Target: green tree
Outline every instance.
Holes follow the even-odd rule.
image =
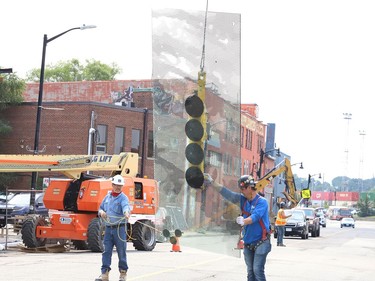
[[[0,77],[0,110],[3,110],[9,106],[18,104],[23,101],[23,93],[26,87],[25,81],[21,79],[15,74],[11,73],[12,74],[6,74]],[[9,123],[5,120],[0,120],[0,135],[2,134],[9,133],[11,130]]]
[[[99,61],[93,60],[86,60],[85,65],[81,64],[78,59],[73,59],[69,61],[61,61],[54,65],[51,64],[46,66],[45,73],[44,77],[46,82],[57,82],[80,81],[102,81],[115,80],[115,76],[122,72],[121,68],[117,64],[113,63],[110,65],[104,64]],[[38,82],[40,79],[40,69],[33,69],[27,73],[27,81],[31,81]]]
[[[101,63],[100,61],[92,60],[86,60],[87,63],[83,70],[83,74],[84,80],[91,81],[101,81],[114,80],[116,75],[120,73],[121,73],[121,69],[114,63],[113,62],[111,66]]]
[[[370,199],[370,196],[366,194],[366,195],[363,199],[358,202],[358,207],[360,211],[359,214],[361,217],[365,217],[368,216],[373,215],[374,201],[373,203]]]
[[[9,106],[18,104],[23,101],[23,93],[26,87],[25,81],[21,79],[15,74],[11,73],[11,74],[0,75],[0,110],[4,110]],[[0,191],[5,191],[5,188],[10,186],[14,182],[16,178],[14,174],[6,173],[0,173]],[[0,119],[0,136],[9,133],[12,129],[7,120]]]

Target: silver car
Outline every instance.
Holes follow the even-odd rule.
[[[317,212],[317,216],[319,217],[319,222],[322,227],[326,227],[326,218],[324,213],[322,212]]]
[[[340,223],[340,227],[342,228],[345,227],[350,227],[355,228],[355,222],[353,218],[342,218]]]

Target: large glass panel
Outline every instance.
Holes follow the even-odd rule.
[[[236,249],[240,231],[239,227],[235,222],[235,218],[240,212],[239,208],[226,201],[212,187],[193,188],[186,183],[185,171],[191,166],[185,157],[185,147],[192,142],[185,133],[185,125],[192,117],[185,111],[185,100],[191,96],[204,94],[204,114],[207,120],[204,125],[207,138],[204,143],[204,171],[210,173],[215,180],[238,192],[237,183],[241,168],[240,145],[240,15],[234,14],[208,12],[205,20],[206,13],[202,11],[166,10],[153,10],[153,82],[154,100],[153,109],[155,152],[155,177],[160,183],[160,207],[165,209],[168,215],[167,232],[173,237],[183,231],[180,244],[240,257],[240,251]],[[199,155],[193,153],[189,156],[199,159]],[[191,134],[198,134],[200,130],[193,130]],[[204,83],[198,86],[198,80]]]

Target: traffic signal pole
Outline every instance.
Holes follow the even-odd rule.
[[[205,72],[199,72],[198,77],[198,90],[192,95],[187,98],[185,102],[185,109],[189,117],[189,118],[185,126],[185,133],[188,139],[189,140],[185,150],[185,157],[189,164],[185,174],[185,178],[189,186],[193,188],[202,188],[204,181],[204,174],[205,143],[207,139],[206,125],[207,119],[205,109],[205,96],[206,74]]]

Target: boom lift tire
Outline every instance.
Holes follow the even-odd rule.
[[[47,239],[45,238],[37,238],[36,236],[36,232],[37,226],[43,226],[47,225],[47,224],[46,220],[42,217],[38,216],[30,216],[25,219],[25,220],[22,225],[21,233],[23,242],[27,248],[35,248],[43,246],[47,245],[46,244]]]
[[[88,247],[88,249],[92,251],[93,252],[103,252],[104,248],[103,244],[104,234],[104,224],[102,224],[100,219],[99,218],[95,218],[91,220],[91,221],[88,228],[88,234],[87,232],[88,237],[87,241]]]
[[[155,248],[156,242],[156,238],[155,227],[153,223],[151,221],[147,220],[141,220],[139,223],[138,221],[132,226],[132,231],[130,231],[133,244],[133,245],[136,250],[145,251],[151,251]]]

